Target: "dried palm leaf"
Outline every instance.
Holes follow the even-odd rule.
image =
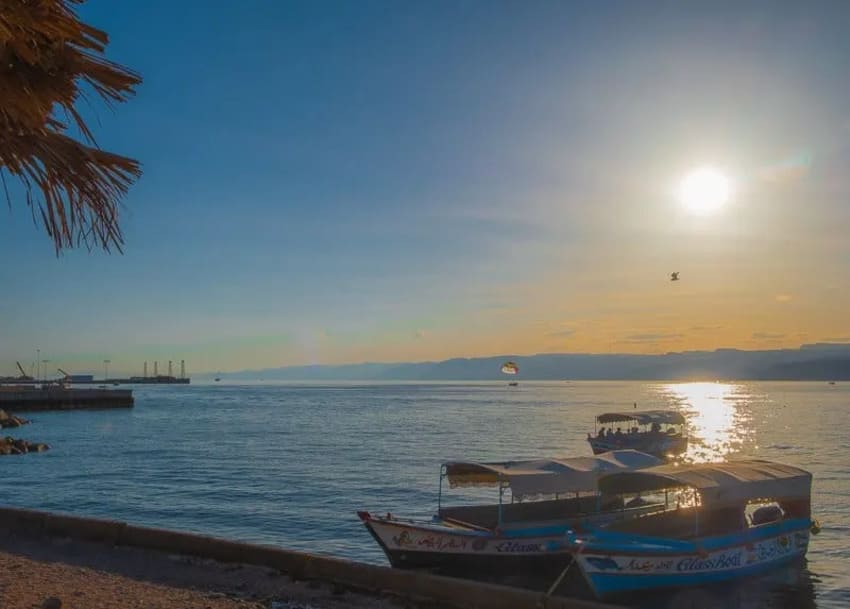
[[[12,202],[3,174],[4,170],[24,184],[26,202],[53,240],[57,251],[82,244],[120,250],[123,241],[118,219],[118,203],[141,172],[138,161],[100,150],[90,130],[74,106],[82,95],[81,87],[88,86],[108,104],[127,100],[141,80],[138,74],[102,57],[109,39],[106,33],[81,22],[71,7],[85,0],[0,0],[0,172],[7,201]],[[68,136],[69,124],[56,116],[61,111],[82,134],[83,142]]]

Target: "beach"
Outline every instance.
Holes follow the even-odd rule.
[[[315,582],[296,582],[278,570],[239,564],[224,564],[211,560],[125,547],[118,548],[69,539],[39,539],[16,536],[0,538],[0,607],[4,609],[59,608],[52,599],[59,599],[62,609],[117,609],[122,608],[173,609],[397,609],[402,606],[388,599],[354,593],[332,585]]]

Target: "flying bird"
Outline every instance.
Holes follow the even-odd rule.
[[[678,281],[679,279],[679,272],[672,272],[670,278],[671,281]]]

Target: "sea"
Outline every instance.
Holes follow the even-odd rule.
[[[49,452],[0,458],[3,504],[115,519],[386,564],[384,556],[356,516],[357,509],[427,518],[436,509],[440,464],[452,460],[491,460],[590,455],[586,438],[599,412],[639,408],[670,408],[686,414],[690,430],[689,461],[712,461],[752,455],[802,466],[814,473],[813,511],[823,528],[812,540],[805,565],[741,584],[635,600],[642,609],[708,606],[740,609],[845,608],[850,600],[850,383],[740,382],[520,382],[515,388],[504,382],[434,383],[219,383],[136,387],[134,409],[31,413],[32,424],[6,433],[51,445]]]

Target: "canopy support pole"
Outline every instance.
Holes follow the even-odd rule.
[[[444,471],[444,466],[441,466],[440,471],[438,490],[438,508],[437,515],[440,516],[441,506],[442,484],[444,476],[443,469]]]
[[[702,506],[696,506],[694,511],[695,513],[695,536],[699,536],[699,517],[700,507]]]
[[[498,514],[498,526],[500,527],[502,526],[503,514],[502,506],[503,502],[503,494],[504,488],[501,473],[498,477],[499,491]]]

